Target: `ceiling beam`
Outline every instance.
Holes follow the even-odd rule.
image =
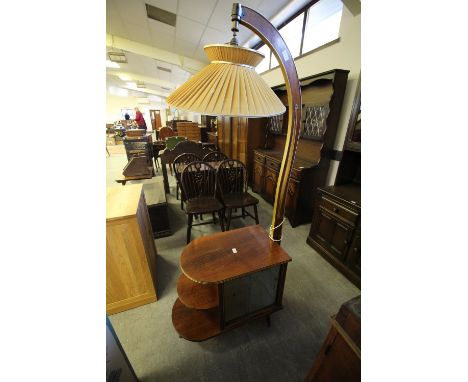
[[[207,65],[207,63],[161,49],[143,44],[110,34],[106,34],[106,46],[130,52],[162,61],[180,66],[183,69],[193,74],[197,72]]]

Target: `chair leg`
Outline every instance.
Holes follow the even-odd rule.
[[[187,233],[187,245],[190,241],[191,233],[191,231],[193,220],[193,216],[192,214],[188,214],[188,218]]]
[[[255,203],[253,206],[254,208],[254,212],[256,224],[259,224],[258,213],[257,209],[257,205]]]
[[[226,231],[225,230],[224,219],[224,210],[219,210],[218,213],[220,224],[222,232]]]
[[[183,203],[182,194],[181,197],[180,201],[181,207],[182,211],[183,209]]]
[[[177,182],[176,187],[176,198],[178,201],[179,197],[179,185]]]
[[[200,220],[204,221],[203,220],[203,214],[200,214]]]
[[[245,213],[245,209],[246,208],[242,207],[242,218],[245,219],[246,214]]]
[[[214,211],[212,214],[213,219],[213,223],[216,224],[216,216]]]
[[[232,208],[229,208],[227,220],[227,224],[226,229],[228,232],[230,228],[231,217],[232,213]]]

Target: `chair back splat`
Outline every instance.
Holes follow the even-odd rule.
[[[242,194],[247,192],[248,185],[247,182],[248,179],[247,172],[245,165],[240,161],[231,159],[227,159],[222,162],[219,166],[217,172],[218,179],[218,183],[220,191],[223,196],[227,194],[238,193]]]
[[[203,197],[208,197],[215,198],[217,189],[216,172],[212,166],[202,161],[197,161],[190,163],[182,170],[181,177],[181,183],[184,194],[187,200]]]
[[[228,159],[228,158],[224,153],[217,151],[212,151],[205,155],[202,160],[206,162],[219,162]]]

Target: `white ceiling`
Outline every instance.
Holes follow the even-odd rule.
[[[209,63],[203,51],[203,46],[212,43],[224,43],[229,41],[232,37],[230,16],[233,0],[106,0],[106,23],[107,33],[116,36],[155,48],[162,49],[207,63]],[[107,69],[108,80],[115,84],[115,73],[124,71],[155,79],[169,82],[176,86],[186,81],[190,74],[175,65],[159,62],[153,58],[146,57],[135,53],[125,52],[128,63],[122,64],[120,69]],[[300,1],[282,0],[247,0],[240,3],[257,11],[270,20],[288,5],[295,9]],[[176,14],[177,18],[175,27],[147,18],[145,4],[146,3]],[[238,36],[241,46],[254,35],[247,28],[241,27]],[[157,65],[172,68],[172,74],[158,70]],[[159,89],[156,85],[145,82],[148,88]],[[108,47],[108,50],[117,50]]]

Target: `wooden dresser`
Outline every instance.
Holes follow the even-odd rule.
[[[147,207],[143,191],[142,184],[107,188],[106,225],[106,314],[112,314],[140,306],[157,300],[156,289],[156,248],[153,238]]]
[[[310,205],[310,189],[313,185],[313,170],[317,163],[312,161],[296,157],[294,162],[292,171],[288,186],[286,200],[286,215],[293,227],[310,219],[310,209],[304,207]],[[258,193],[267,201],[272,204],[274,203],[277,181],[282,157],[283,153],[279,151],[267,150],[254,150],[254,160],[252,188],[254,192]]]
[[[361,143],[360,102],[360,87],[358,82],[357,89],[344,146],[343,155],[338,170],[334,186],[318,188],[314,215],[307,241],[315,250],[340,271],[352,282],[360,288],[361,262],[361,161],[360,147]]]
[[[330,159],[334,158],[333,149],[342,103],[346,89],[348,70],[336,69],[308,77],[300,80],[303,103],[301,133],[296,153],[296,157],[288,186],[286,204],[286,215],[293,227],[311,221],[314,209],[315,191],[317,187],[326,185],[326,181],[330,163]],[[287,129],[287,112],[284,115],[263,119],[267,136],[266,146],[269,150],[259,149],[255,150],[253,174],[253,189],[267,201],[273,204],[281,159],[284,151]],[[285,86],[281,85],[272,89],[287,106],[287,95]]]

